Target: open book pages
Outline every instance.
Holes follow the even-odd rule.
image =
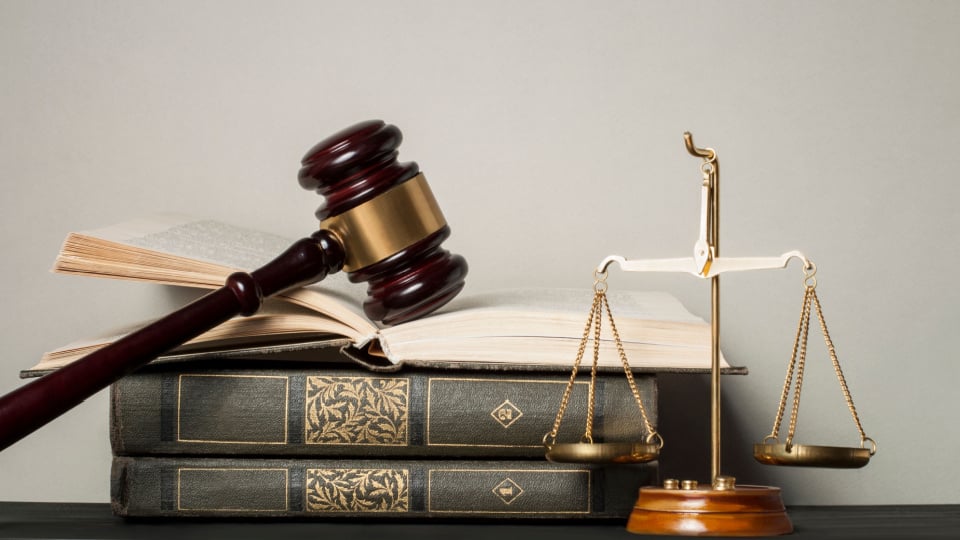
[[[543,365],[573,365],[593,298],[591,289],[555,289],[535,288],[494,291],[456,299],[437,315],[380,330],[379,343],[387,357],[394,361],[416,360],[450,362],[457,360],[468,362]],[[674,297],[664,292],[623,292],[607,294],[617,329],[632,368],[710,369],[710,327],[703,320],[693,315]],[[621,362],[606,315],[601,332],[599,364],[606,367],[620,366]],[[592,362],[592,338],[582,361],[584,367]]]
[[[332,336],[346,337],[354,333],[353,329],[335,320],[298,305],[276,299],[267,299],[256,315],[248,317],[235,317],[191,340],[175,350],[178,355],[202,356],[203,351],[215,351],[270,347],[291,348],[294,344],[330,342]],[[95,351],[152,322],[148,321],[109,331],[94,337],[80,339],[44,354],[39,363],[24,373],[45,372],[62,367]]]
[[[365,318],[360,307],[365,289],[363,284],[351,284],[340,273],[312,286],[291,291],[266,302],[262,311],[251,317],[237,317],[191,341],[175,352],[263,348],[274,348],[281,343],[342,343],[345,338],[356,348],[385,358],[393,364],[453,365],[458,363],[494,365],[573,366],[594,294],[590,289],[531,289],[498,291],[459,297],[432,316],[383,329]],[[85,233],[70,233],[54,266],[56,272],[209,288],[217,287],[235,269],[253,270],[290,246],[291,240],[211,221],[164,214]],[[665,292],[609,292],[609,300],[630,366],[637,369],[706,370],[710,369],[710,325],[688,312],[678,300]],[[31,371],[49,370],[69,363],[125,334],[119,331],[108,336],[80,341],[48,353]],[[601,338],[599,365],[618,368],[621,364],[607,320]],[[592,341],[582,361],[585,368],[592,362]]]
[[[94,230],[68,233],[54,264],[53,271],[59,273],[142,281],[163,284],[214,289],[222,286],[229,274],[239,270],[252,271],[264,265],[290,246],[296,240],[277,235],[224,223],[180,214],[164,213],[136,219]],[[378,328],[377,324],[365,317],[360,306],[365,290],[363,286],[349,283],[344,275],[336,274],[317,284],[281,293],[279,297],[340,322],[351,329],[347,337],[360,341],[372,339]]]

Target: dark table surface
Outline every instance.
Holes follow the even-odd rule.
[[[114,517],[108,504],[0,502],[0,538],[70,538],[85,539],[158,538],[178,540],[229,538],[263,538],[281,540],[297,538],[323,539],[340,538],[376,538],[393,540],[462,539],[482,538],[536,540],[628,538],[645,538],[628,532],[624,528],[625,521],[409,521],[359,520],[343,521],[129,520]],[[796,531],[789,538],[960,538],[960,505],[925,506],[899,505],[892,506],[791,507],[788,511]]]

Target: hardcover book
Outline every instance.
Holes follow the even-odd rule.
[[[320,369],[294,366],[286,369],[206,369],[189,365],[174,369],[152,369],[127,376],[111,386],[111,443],[115,455],[196,455],[406,457],[513,457],[544,458],[543,438],[552,426],[570,375],[557,372],[517,372],[513,373],[446,370],[408,370],[397,373],[377,374],[358,369]],[[595,388],[593,434],[595,441],[635,441],[647,438],[635,400],[622,374],[599,374]],[[581,377],[573,386],[557,440],[577,443],[583,434],[587,420],[589,377]],[[634,378],[651,422],[656,423],[657,391],[655,375],[637,374]]]
[[[545,461],[403,460],[344,460],[285,459],[114,457],[112,472],[111,499],[114,514],[126,517],[241,517],[246,519],[286,517],[325,519],[340,517],[385,518],[624,518],[630,514],[639,486],[656,481],[657,464],[603,467],[553,464]]]
[[[345,345],[360,357],[381,359],[386,366],[451,367],[466,364],[505,368],[571,365],[592,300],[592,290],[540,289],[493,291],[458,297],[433,316],[390,327],[381,327],[365,317],[360,308],[364,290],[337,273],[318,284],[291,290],[268,302],[257,316],[234,318],[176,350],[168,359],[198,351],[226,354],[231,350],[248,357],[260,350],[279,352]],[[83,233],[69,233],[53,268],[59,273],[127,279],[200,288],[220,287],[232,271],[256,269],[289,246],[291,240],[214,221],[164,214]],[[676,298],[664,292],[623,292],[609,295],[622,341],[633,368],[640,370],[707,371],[710,366],[710,326],[686,310]],[[124,335],[122,331],[106,336],[82,340],[45,354],[39,364],[24,372],[25,377],[58,368]],[[601,336],[601,369],[619,369],[621,364],[608,329]]]

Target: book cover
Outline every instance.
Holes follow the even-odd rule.
[[[554,464],[539,460],[513,461],[454,460],[266,459],[115,457],[112,468],[111,501],[114,514],[127,517],[225,517],[250,519],[287,517],[314,519],[353,517],[394,519],[399,518],[624,518],[629,515],[641,485],[656,481],[657,463],[627,466],[595,467]]]
[[[183,365],[175,369],[149,369],[128,376],[111,386],[111,443],[116,455],[215,455],[423,457],[544,457],[543,437],[551,429],[569,379],[569,372],[502,372],[450,370],[407,370],[389,374],[370,373],[361,369],[300,367],[248,369]],[[595,441],[634,441],[646,438],[638,407],[623,374],[599,374],[595,388],[594,435]],[[583,434],[587,417],[589,374],[574,381],[558,441],[578,442]],[[656,423],[657,388],[655,375],[638,374],[634,376],[648,416]]]

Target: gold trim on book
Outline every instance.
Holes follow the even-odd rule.
[[[426,446],[449,447],[473,447],[496,448],[541,448],[542,444],[539,439],[529,445],[523,444],[485,444],[469,442],[457,443],[439,443],[432,440],[431,434],[433,403],[432,398],[434,382],[483,382],[499,384],[504,383],[518,383],[523,385],[532,384],[544,384],[557,385],[561,388],[568,383],[564,381],[546,380],[477,378],[430,377],[427,382],[426,408],[424,433]],[[508,428],[523,414],[521,410],[508,399],[507,399],[490,413],[491,417],[495,420],[504,428]],[[507,424],[499,418],[496,413],[506,404],[516,409],[518,413]],[[577,381],[574,385],[583,386],[589,385],[584,381]]]
[[[369,266],[403,250],[446,226],[446,221],[424,175],[420,174],[396,186],[368,201],[340,214],[329,217],[320,222],[320,228],[334,233],[344,246],[348,246],[343,271],[350,272]]]
[[[305,508],[307,512],[328,513],[405,513],[410,511],[410,474],[408,469],[400,469],[308,468],[306,472],[305,487]]]
[[[177,469],[177,507],[179,511],[222,512],[247,512],[251,513],[266,512],[289,511],[290,507],[289,502],[289,497],[290,479],[289,470],[285,468],[231,468],[225,467],[221,468],[215,467],[181,467]],[[234,507],[230,508],[218,507],[207,508],[201,507],[184,507],[182,494],[183,484],[182,476],[184,472],[232,472],[247,471],[264,472],[268,471],[273,472],[282,472],[284,477],[284,503],[282,507],[255,509]]]
[[[427,473],[427,512],[442,514],[504,514],[527,515],[575,515],[590,514],[592,510],[592,492],[593,480],[591,471],[579,469],[575,470],[517,469],[450,469],[443,468],[439,469],[429,469]],[[491,484],[490,490],[505,506],[509,505],[520,498],[521,493],[514,494],[513,498],[505,499],[496,490],[510,483],[520,488],[518,481],[513,480],[513,476],[520,474],[542,475],[549,474],[585,475],[587,484],[584,497],[585,506],[584,510],[550,510],[538,511],[482,509],[478,510],[458,509],[441,510],[434,506],[433,495],[434,473],[440,474],[455,473],[501,473],[499,482]]]
[[[322,376],[307,376],[305,383],[304,444],[313,445],[390,446],[409,446],[410,398],[410,379],[401,377],[346,377]]]
[[[225,444],[247,444],[256,445],[260,444],[279,445],[287,444],[289,440],[288,426],[289,422],[289,377],[285,376],[263,375],[223,374],[179,374],[177,384],[177,401],[176,432],[177,442],[202,443]],[[218,439],[186,439],[181,436],[182,416],[181,417],[183,380],[188,377],[195,378],[240,378],[263,379],[284,379],[283,412],[283,440],[273,441],[226,440]]]
[[[496,421],[506,429],[513,425],[523,414],[522,410],[507,399],[491,411],[490,414]]]
[[[523,488],[516,482],[509,477],[507,477],[491,489],[495,495],[507,505],[511,504],[519,498],[524,492]]]

